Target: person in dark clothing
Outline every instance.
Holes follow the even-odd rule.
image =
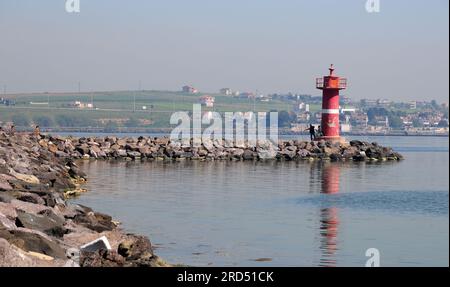
[[[40,129],[39,125],[36,125],[34,131],[34,136],[36,137],[40,137]]]
[[[318,137],[322,137],[323,136],[323,132],[320,125],[318,126],[317,135]]]
[[[311,124],[310,123],[310,127],[305,130],[309,131],[310,135],[310,139],[311,141],[315,140],[316,136],[315,131],[315,127]]]

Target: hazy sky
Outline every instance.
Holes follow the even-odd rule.
[[[366,13],[365,0],[270,0],[81,0],[81,14],[70,14],[65,12],[65,0],[0,0],[0,85],[7,84],[7,92],[58,91],[76,91],[81,80],[83,90],[100,90],[137,89],[140,80],[144,89],[178,90],[183,84],[191,84],[203,91],[214,92],[223,87],[228,87],[242,91],[259,91],[263,93],[286,92],[319,94],[314,88],[314,77],[325,74],[330,63],[335,63],[337,73],[349,78],[349,88],[345,94],[356,99],[367,98],[389,98],[395,100],[429,100],[448,101],[449,87],[449,0],[380,0],[380,13]]]

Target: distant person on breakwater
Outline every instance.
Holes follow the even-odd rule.
[[[323,133],[320,125],[318,126],[317,135],[318,137],[322,137],[323,135]]]
[[[310,135],[310,139],[311,141],[315,140],[316,137],[315,128],[311,123],[309,127],[310,128],[308,128],[304,131],[309,131]]]
[[[15,134],[16,130],[15,125],[11,125],[10,128],[10,134],[13,135]]]
[[[37,137],[41,136],[40,135],[40,129],[39,125],[36,125],[34,131],[34,135]]]

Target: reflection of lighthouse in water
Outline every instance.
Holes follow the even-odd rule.
[[[320,249],[321,251],[320,266],[328,267],[332,267],[336,266],[335,254],[338,249],[337,242],[338,244],[338,239],[337,239],[339,222],[338,215],[338,209],[335,207],[328,207],[326,208],[322,208],[320,212]],[[335,194],[339,192],[339,186],[340,166],[332,163],[325,163],[321,169],[322,173],[321,188],[321,192],[325,194]]]

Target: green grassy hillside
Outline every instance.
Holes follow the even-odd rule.
[[[70,93],[17,94],[6,97],[16,102],[16,106],[8,106],[0,105],[0,122],[15,122],[16,126],[31,126],[37,123],[43,127],[119,127],[123,126],[153,128],[169,128],[170,115],[176,111],[192,111],[192,104],[197,103],[203,94],[187,94],[179,92],[163,91],[115,91],[113,92]],[[215,97],[214,108],[201,108],[205,110],[212,110],[220,112],[253,111],[267,112],[272,110],[281,111],[289,111],[293,108],[292,104],[279,101],[263,102],[247,99],[243,99],[217,94],[208,94]],[[93,103],[94,108],[76,108],[70,105],[76,101],[86,104]],[[312,110],[316,110],[320,107],[312,106]]]

